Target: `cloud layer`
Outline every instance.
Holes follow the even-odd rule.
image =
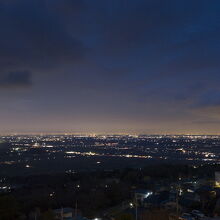
[[[65,1],[53,0],[24,0],[18,1],[10,0],[3,0],[0,4],[0,23],[1,27],[0,44],[0,87],[2,91],[0,98],[6,105],[0,110],[0,118],[5,123],[1,130],[14,131],[50,131],[56,128],[61,130],[76,131],[121,131],[161,133],[169,132],[174,133],[217,133],[220,128],[219,120],[220,98],[219,81],[220,57],[220,4],[218,0],[209,1],[171,0],[114,0],[110,1],[94,0],[69,0]],[[28,90],[17,91],[25,86]]]
[[[32,82],[31,81],[31,73],[26,71],[19,71],[15,72],[10,72],[1,76],[3,77],[0,80],[0,88],[15,87],[19,87],[24,88],[22,87],[27,87],[31,86]]]

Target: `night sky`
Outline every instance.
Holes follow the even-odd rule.
[[[56,0],[0,0],[0,133],[63,132],[83,133],[87,132],[110,133],[127,133],[166,134],[170,133],[211,134],[220,133],[220,0],[214,0]]]

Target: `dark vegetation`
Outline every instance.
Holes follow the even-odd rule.
[[[40,175],[36,176],[16,177],[5,178],[5,184],[13,186],[11,192],[2,193],[0,197],[0,212],[1,220],[20,219],[17,217],[23,215],[27,216],[32,212],[36,212],[36,208],[41,213],[50,216],[51,214],[49,210],[64,207],[78,207],[85,217],[94,217],[98,215],[102,215],[104,211],[125,201],[132,199],[134,190],[137,189],[149,189],[153,190],[159,184],[169,184],[173,181],[177,181],[180,176],[183,178],[213,178],[214,171],[220,169],[220,165],[204,165],[196,168],[188,165],[166,165],[162,164],[155,166],[148,166],[142,169],[128,169],[108,171],[83,172],[72,174]]]

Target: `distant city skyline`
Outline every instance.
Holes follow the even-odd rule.
[[[173,0],[112,0],[108,1],[96,0],[63,1],[57,0],[22,0],[18,1],[8,0],[1,0],[0,5],[0,20],[1,28],[0,33],[0,134],[53,133],[99,133],[110,134],[114,133],[147,134],[220,134],[220,21],[220,0],[209,1]]]

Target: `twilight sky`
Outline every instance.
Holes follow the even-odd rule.
[[[203,134],[220,133],[220,0],[63,0],[0,0],[0,129],[0,133],[53,132],[65,132],[154,133],[199,133]]]

